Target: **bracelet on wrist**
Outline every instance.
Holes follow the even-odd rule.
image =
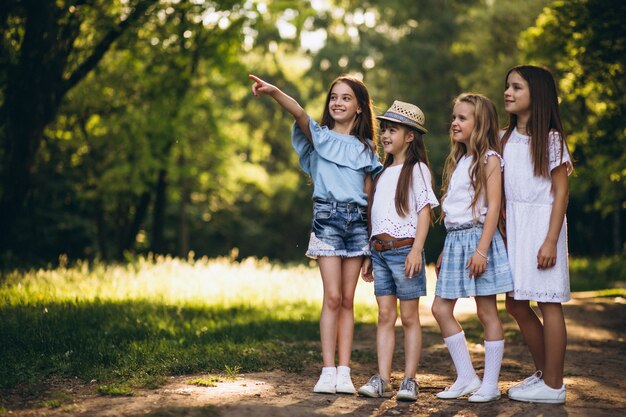
[[[477,247],[475,251],[481,256],[485,259],[486,259],[487,263],[489,261],[489,257],[483,253],[482,253]]]

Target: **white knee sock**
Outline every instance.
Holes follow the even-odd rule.
[[[495,341],[484,341],[485,351],[485,364],[482,384],[479,390],[480,394],[491,395],[497,393],[499,389],[498,386],[499,375],[502,361],[504,348],[504,340],[499,340]]]
[[[443,339],[448,349],[456,369],[457,374],[457,378],[451,389],[456,389],[465,386],[473,380],[476,376],[471,360],[463,330],[461,332]]]

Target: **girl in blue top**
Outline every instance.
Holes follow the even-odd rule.
[[[295,100],[276,87],[253,75],[248,75],[254,82],[251,90],[255,96],[268,95],[296,118],[292,133],[292,143],[299,156],[300,165],[307,174],[311,175],[314,186],[312,231],[306,256],[317,259],[324,287],[323,303],[320,320],[320,331],[323,361],[322,373],[313,391],[319,393],[338,393],[355,394],[355,389],[351,381],[349,364],[352,347],[354,322],[353,301],[360,270],[364,256],[370,255],[367,225],[367,197],[373,176],[383,168],[376,152],[374,128],[373,106],[366,87],[360,79],[350,76],[341,76],[334,80],[328,93],[321,124],[315,123]],[[338,367],[335,367],[335,347],[338,351]]]

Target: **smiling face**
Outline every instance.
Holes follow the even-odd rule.
[[[330,115],[335,122],[339,124],[347,124],[353,122],[356,117],[357,113],[361,111],[354,93],[348,84],[341,82],[336,82],[331,91],[328,106],[328,108]]]
[[[394,156],[394,164],[403,163],[405,159],[407,150],[410,144],[414,139],[414,134],[406,127],[400,124],[386,121],[382,121],[380,129],[380,139],[385,153],[390,154]]]
[[[474,114],[475,108],[473,104],[464,101],[460,101],[455,104],[452,115],[451,127],[450,127],[452,139],[456,142],[462,143],[466,145],[466,148],[469,144],[471,135],[474,129],[475,123],[475,118]]]
[[[504,94],[504,107],[506,112],[520,116],[528,116],[530,112],[531,99],[529,85],[527,81],[516,71],[511,71],[507,78]]]

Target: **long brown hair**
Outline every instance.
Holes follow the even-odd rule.
[[[347,84],[353,92],[357,101],[358,105],[361,109],[361,113],[357,115],[351,134],[355,136],[366,148],[376,152],[377,141],[376,134],[374,127],[375,125],[373,104],[366,86],[361,80],[354,76],[350,75],[343,75],[336,78],[331,84],[328,90],[321,122],[321,126],[327,126],[330,130],[334,127],[335,121],[331,116],[329,110],[329,104],[332,90],[335,85],[340,82]],[[371,147],[365,139],[371,139],[373,143]]]
[[[417,164],[425,184],[425,180],[420,162],[426,165],[430,174],[431,182],[431,187],[434,187],[430,165],[423,138],[423,133],[416,129],[406,125],[385,120],[382,120],[380,125],[381,129],[388,127],[398,127],[406,129],[408,133],[413,133],[414,139],[409,144],[407,149],[405,159],[398,180],[395,197],[395,205],[396,211],[401,218],[410,213],[410,196],[412,187],[413,175],[413,168]],[[393,164],[394,158],[392,154],[386,154],[383,165],[383,170]],[[379,175],[376,179],[372,188],[372,195],[375,195],[375,189],[377,182],[381,175]]]
[[[443,172],[442,191],[442,202],[445,200],[452,175],[462,157],[467,154],[473,157],[469,170],[470,183],[475,192],[470,205],[474,217],[476,217],[475,211],[479,198],[486,190],[487,179],[486,166],[484,159],[489,148],[501,155],[501,147],[499,137],[498,117],[496,108],[492,101],[483,95],[474,93],[463,93],[453,100],[454,105],[463,102],[473,105],[474,128],[471,133],[468,147],[461,143],[453,141],[451,126],[450,131],[451,151],[446,159]]]
[[[561,136],[561,158],[565,149],[569,152],[560,116],[556,83],[550,71],[541,67],[526,65],[520,65],[509,70],[505,78],[505,90],[509,75],[513,72],[517,73],[528,83],[530,95],[530,117],[526,126],[527,132],[530,137],[531,157],[533,165],[534,176],[550,177],[548,148],[550,132],[555,131]],[[505,147],[508,140],[517,124],[517,115],[509,113],[509,124],[506,128],[502,140],[502,146]]]

